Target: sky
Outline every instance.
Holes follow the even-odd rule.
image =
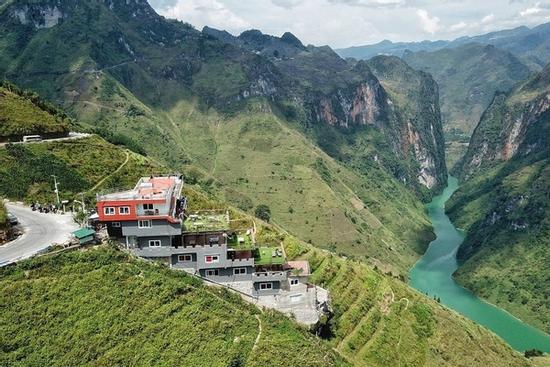
[[[279,36],[288,30],[300,38],[304,44],[329,45],[334,48],[340,48],[374,43],[387,39],[394,41],[412,41],[446,39],[452,39],[466,35],[475,35],[497,30],[512,28],[522,25],[533,26],[550,21],[550,0],[543,1],[531,0],[454,0],[148,0],[159,14],[187,22],[199,29],[206,25],[214,28],[226,30],[236,35],[247,29],[258,29],[265,33]]]

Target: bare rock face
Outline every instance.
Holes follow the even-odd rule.
[[[337,90],[329,96],[324,96],[319,99],[314,109],[315,118],[318,122],[340,127],[348,128],[354,125],[377,125],[380,120],[382,112],[387,108],[387,98],[385,92],[379,83],[362,82],[355,87]]]
[[[544,91],[530,100],[521,99],[513,94],[508,97],[502,94],[497,95],[488,109],[484,114],[472,137],[468,151],[463,160],[457,167],[457,172],[464,181],[499,162],[508,161],[519,156],[526,156],[532,153],[548,148],[548,137],[542,128],[550,109],[550,93]],[[521,89],[515,92],[518,95],[523,95]]]
[[[12,8],[10,12],[11,17],[15,18],[22,24],[27,25],[31,25],[38,29],[43,28],[50,28],[58,24],[64,17],[64,15],[60,9],[55,5],[20,5]]]

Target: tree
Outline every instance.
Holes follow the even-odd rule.
[[[535,349],[530,349],[532,350],[526,350],[524,353],[524,354],[526,358],[537,357],[543,356],[543,352],[539,350]]]
[[[266,205],[265,204],[261,204],[257,206],[255,210],[255,216],[267,222],[269,222],[271,216],[271,212],[270,208]]]

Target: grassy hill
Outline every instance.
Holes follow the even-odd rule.
[[[55,203],[55,198],[52,175],[56,175],[58,180],[61,200],[71,200],[77,198],[78,193],[85,192],[89,199],[95,198],[95,192],[107,189],[133,186],[139,177],[166,171],[163,166],[151,160],[130,151],[111,144],[97,136],[93,136],[75,140],[27,144],[9,145],[0,148],[0,195],[11,199],[49,203]]]
[[[392,269],[380,263],[375,267],[315,249],[271,225],[256,220],[259,230],[257,240],[266,245],[278,245],[282,240],[289,258],[308,258],[314,270],[312,281],[330,289],[335,315],[330,323],[333,336],[327,341],[321,341],[298,327],[284,316],[268,312],[263,314],[229,293],[207,287],[181,273],[133,259],[117,251],[105,247],[32,260],[0,271],[0,286],[4,291],[0,297],[0,344],[5,346],[0,355],[0,364],[15,365],[51,364],[68,365],[172,364],[220,366],[293,365],[350,365],[389,366],[399,362],[413,366],[469,366],[478,364],[512,366],[523,366],[526,362],[493,334],[421,295],[396,278],[385,274]],[[65,164],[58,173],[63,177],[63,170],[81,175],[85,188],[107,177],[100,171],[94,171],[90,162],[103,159],[111,169],[124,161],[125,150],[107,143],[97,136],[81,140],[25,145],[30,152],[48,154],[48,161],[55,157]],[[210,208],[229,208],[235,217],[250,223],[250,217],[211,196],[198,184],[187,183],[184,194],[190,199],[190,210]],[[136,154],[135,161],[144,163],[126,171],[127,181],[116,174],[104,182],[118,182],[123,186],[132,186],[137,176],[150,173],[161,166]],[[258,333],[257,315],[262,321],[262,332],[257,347],[252,349]],[[10,167],[26,167],[15,157],[11,157]],[[20,195],[31,195],[26,190]]]
[[[433,235],[422,205],[415,195],[430,196],[431,192],[419,182],[417,172],[433,178],[434,190],[442,184],[438,143],[431,144],[430,131],[421,126],[403,124],[396,111],[392,112],[393,120],[381,120],[381,126],[367,124],[348,129],[300,116],[316,112],[322,99],[337,106],[339,91],[345,91],[352,99],[361,84],[368,90],[380,88],[376,78],[365,68],[356,70],[327,48],[313,49],[300,57],[300,66],[308,70],[302,80],[290,79],[291,64],[275,65],[271,59],[206,36],[186,25],[161,18],[145,3],[114,1],[112,10],[99,0],[74,7],[74,2],[60,2],[61,20],[58,25],[38,29],[32,22],[41,22],[40,11],[24,25],[6,9],[0,14],[0,27],[10,35],[2,39],[0,73],[38,91],[51,100],[62,105],[85,126],[112,141],[114,136],[130,139],[132,150],[142,152],[174,171],[183,172],[189,182],[198,183],[203,190],[252,214],[258,205],[267,204],[272,210],[272,220],[303,240],[375,263],[389,264],[396,273],[404,274],[423,251]],[[83,167],[76,179],[62,185],[72,193],[93,186],[99,177],[87,178]],[[45,0],[31,3],[37,9],[47,9],[52,4]],[[408,133],[426,137],[403,145]],[[104,175],[118,166],[103,155],[106,160]],[[301,108],[285,104],[290,97],[298,97]],[[332,72],[323,71],[327,66],[338,71],[338,78],[331,79]],[[15,10],[31,2],[19,0],[13,3]],[[431,167],[423,170],[417,152]],[[337,140],[339,151],[331,151],[329,145]],[[29,180],[17,190],[30,191]],[[313,87],[311,94],[305,93],[308,82]],[[283,42],[296,43],[289,35]],[[440,129],[439,121],[434,121],[433,128]],[[339,112],[339,118],[351,118]],[[385,98],[375,102],[388,103]]]
[[[467,237],[458,254],[463,263],[457,274],[457,280],[483,297],[547,332],[550,328],[549,294],[545,286],[550,280],[548,248],[549,244],[550,192],[550,152],[549,148],[550,124],[548,105],[550,85],[550,68],[546,67],[542,72],[520,84],[510,93],[498,95],[484,114],[472,137],[469,149],[463,160],[456,167],[455,173],[461,177],[463,184],[448,204],[447,211],[458,226],[466,230]]]
[[[504,345],[500,339],[490,332],[418,293],[399,280],[381,274],[380,269],[373,269],[359,262],[342,259],[331,254],[288,240],[284,243],[288,256],[309,260],[313,270],[312,281],[330,290],[335,314],[332,322],[334,335],[331,341],[334,348],[351,363],[355,366],[396,366],[400,365],[421,366],[516,366],[529,365],[520,355]]]
[[[39,98],[36,94],[22,91],[9,84],[4,84],[4,86],[0,86],[0,141],[8,140],[26,135],[40,134],[43,135],[68,133],[69,129],[69,122],[67,116]]]
[[[296,326],[291,320],[280,314],[260,311],[224,289],[212,288],[182,272],[172,271],[160,265],[149,264],[129,257],[119,251],[102,246],[97,248],[27,261],[18,265],[0,270],[0,283],[3,290],[0,305],[3,311],[0,316],[1,365],[20,366],[40,365],[61,366],[81,366],[85,365],[108,366],[132,365],[137,366],[166,365],[202,366],[263,366],[267,365],[310,366],[346,366],[326,343]]]
[[[514,55],[490,45],[468,44],[454,48],[448,48],[432,52],[421,51],[416,53],[405,52],[403,59],[414,68],[425,71],[433,75],[440,88],[441,109],[449,155],[448,160],[449,166],[453,165],[464,152],[465,144],[471,135],[483,112],[488,107],[497,91],[505,92],[509,90],[518,82],[525,79],[529,76],[530,70]]]

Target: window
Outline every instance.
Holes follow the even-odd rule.
[[[119,214],[124,215],[129,215],[130,213],[130,208],[127,206],[122,206],[124,207],[119,207]]]
[[[217,236],[215,237],[209,237],[209,244],[211,245],[215,244],[219,244],[219,237]]]
[[[219,255],[206,255],[205,258],[205,263],[218,263],[219,261]]]
[[[138,228],[151,228],[152,226],[152,224],[150,220],[139,220],[138,223]]]
[[[143,204],[143,209],[146,210],[153,210],[153,204],[151,203],[145,203],[147,204]]]
[[[160,247],[161,245],[161,240],[149,240],[149,247]]]
[[[247,273],[246,268],[234,268],[233,270],[233,274],[236,275],[242,275]]]
[[[115,215],[115,208],[113,207],[104,207],[104,214],[107,215]]]
[[[112,222],[111,225],[113,228],[119,228],[121,227],[121,223],[119,222]]]
[[[271,290],[273,287],[272,283],[260,283],[260,290]]]
[[[217,269],[208,269],[210,270],[206,270],[206,276],[218,276],[219,274],[219,270]]]
[[[297,285],[299,284],[299,280],[297,279],[291,279],[290,281],[290,285],[293,286],[293,285]]]
[[[185,262],[192,261],[192,255],[190,254],[186,254],[182,255],[178,255],[178,261],[181,262]]]

